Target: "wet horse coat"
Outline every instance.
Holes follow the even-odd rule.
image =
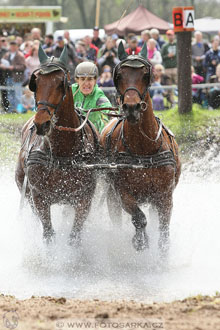
[[[98,146],[98,134],[95,129],[89,122],[80,130],[77,129],[80,125],[83,119],[74,109],[72,90],[69,82],[69,78],[66,66],[66,47],[59,59],[48,58],[40,47],[39,52],[39,56],[41,63],[39,70],[33,74],[30,83],[30,89],[34,91],[36,100],[37,112],[24,126],[22,130],[22,145],[16,169],[16,182],[21,192],[25,176],[27,179],[27,186],[23,188],[26,196],[31,204],[34,211],[42,222],[44,239],[50,241],[54,233],[51,220],[50,208],[52,204],[58,203],[69,204],[73,206],[75,210],[75,218],[70,237],[70,242],[79,243],[81,230],[89,212],[96,184],[95,174],[93,170],[85,169],[80,169],[80,164],[93,162]]]
[[[132,55],[127,57],[122,44],[120,44],[119,51],[119,57],[121,61],[116,67],[114,73],[114,80],[117,91],[120,97],[120,103],[122,119],[112,121],[104,129],[101,134],[101,143],[104,149],[107,161],[123,164],[129,164],[130,168],[126,168],[118,169],[108,174],[109,179],[111,186],[109,193],[110,199],[116,203],[111,208],[119,207],[118,200],[125,211],[131,215],[136,231],[133,241],[133,245],[138,251],[148,247],[148,237],[146,231],[147,220],[145,215],[139,206],[142,204],[149,203],[157,210],[159,217],[159,226],[160,234],[159,245],[162,251],[166,251],[168,246],[169,238],[169,225],[171,216],[173,201],[173,191],[178,182],[180,174],[180,162],[178,154],[178,147],[172,133],[166,129],[159,119],[154,116],[151,100],[148,90],[152,74],[151,69],[151,65],[147,60],[146,44],[143,47],[140,56]],[[117,197],[112,198],[114,192]]]

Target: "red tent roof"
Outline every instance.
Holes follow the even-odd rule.
[[[105,31],[107,34],[111,34],[115,33],[119,35],[120,36],[127,35],[127,34],[132,32],[136,34],[140,34],[143,30],[148,29],[157,28],[160,32],[161,33],[165,33],[170,27],[169,23],[158,17],[149,11],[141,5],[138,8],[120,20],[114,22],[110,24],[105,25],[104,27]]]

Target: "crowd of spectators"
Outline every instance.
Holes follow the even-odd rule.
[[[99,27],[94,27],[92,36],[86,35],[81,39],[75,41],[71,40],[69,31],[66,31],[55,40],[53,34],[49,34],[43,37],[39,28],[33,28],[29,34],[23,37],[12,35],[6,32],[0,36],[0,89],[1,108],[7,112],[26,112],[34,109],[34,100],[33,96],[27,87],[32,72],[39,67],[38,51],[40,43],[48,57],[54,56],[59,58],[65,45],[67,46],[68,56],[68,68],[70,72],[71,82],[74,83],[74,75],[75,67],[80,63],[84,61],[93,61],[98,67],[100,76],[97,81],[98,86],[103,87],[114,87],[112,76],[112,72],[114,68],[119,62],[117,54],[117,49],[120,41],[123,42],[127,54],[138,54],[145,41],[148,49],[148,58],[153,66],[154,79],[152,84],[154,88],[151,92],[154,110],[161,110],[175,106],[177,99],[177,91],[170,89],[169,90],[163,89],[163,85],[177,85],[177,46],[175,34],[173,30],[168,30],[163,38],[157,29],[144,30],[139,37],[132,33],[128,34],[125,38],[121,39],[115,34],[108,36],[103,40],[99,39]],[[216,82],[220,83],[220,34],[213,37],[211,43],[204,41],[201,31],[196,31],[193,36],[192,43],[192,83],[208,82],[212,83]],[[193,88],[192,92],[193,102],[201,104],[207,107],[216,109],[220,107],[220,86],[206,89]],[[7,86],[7,90],[1,87]]]

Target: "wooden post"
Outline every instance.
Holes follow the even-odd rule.
[[[172,14],[173,14],[174,32],[176,32],[177,38],[177,60],[178,82],[178,109],[180,114],[187,113],[192,111],[192,89],[191,66],[191,33],[194,29],[194,7],[174,7]]]
[[[96,0],[96,13],[95,26],[99,27],[99,23],[100,13],[100,0]]]
[[[177,55],[178,77],[178,109],[181,114],[189,112],[192,110],[192,89],[191,66],[191,31],[187,31],[183,32],[176,32],[177,38]]]

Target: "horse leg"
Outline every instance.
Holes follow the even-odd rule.
[[[169,230],[170,222],[172,211],[173,204],[172,199],[172,195],[167,197],[167,194],[165,198],[164,196],[160,198],[157,204],[157,208],[159,219],[159,241],[158,243],[161,255],[163,257],[167,256],[167,252],[168,254],[170,240],[169,239]]]
[[[39,195],[32,192],[33,202],[35,212],[39,219],[41,220],[43,228],[43,238],[46,243],[50,243],[52,241],[55,234],[55,233],[52,226],[51,217],[50,205],[44,196]]]
[[[132,242],[134,247],[137,251],[141,251],[149,247],[148,238],[145,228],[147,224],[147,222],[145,214],[141,211],[139,207],[138,206],[132,215],[132,222],[134,225],[136,229],[136,232],[132,240]]]
[[[132,222],[135,227],[136,231],[136,232],[132,240],[133,245],[134,247],[137,251],[141,251],[149,247],[148,238],[146,231],[147,220],[145,215],[138,206],[137,202],[133,196],[127,193],[123,192],[120,193],[123,207],[127,213],[128,212],[132,217]]]
[[[114,225],[121,226],[122,224],[122,209],[121,204],[119,198],[120,198],[116,193],[113,187],[110,184],[107,194],[107,202],[109,215],[111,220]]]
[[[91,204],[92,199],[90,198],[86,198],[83,200],[78,201],[78,205],[75,208],[75,217],[72,229],[71,230],[69,238],[69,244],[71,245],[75,245],[76,247],[80,246],[82,240],[81,238],[81,234],[85,220],[87,219]]]

